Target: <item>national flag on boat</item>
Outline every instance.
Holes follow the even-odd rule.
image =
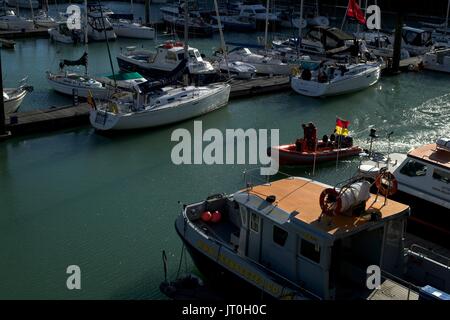
[[[91,91],[89,90],[88,96],[87,98],[87,102],[94,110],[98,109],[96,107],[96,104],[93,96]]]
[[[354,18],[358,23],[362,24],[366,24],[366,20],[365,15],[358,4],[357,5],[356,0],[349,0],[349,2],[347,10],[347,17]]]
[[[349,132],[348,128],[350,124],[350,121],[339,119],[341,118],[337,118],[336,121],[336,134],[338,135],[347,136]]]

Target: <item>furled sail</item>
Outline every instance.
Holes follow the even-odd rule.
[[[77,66],[81,65],[87,67],[88,61],[88,55],[86,51],[79,60],[62,60],[59,65],[60,67],[60,69],[62,69],[66,66]]]

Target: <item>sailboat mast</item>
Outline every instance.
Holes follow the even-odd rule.
[[[302,37],[302,33],[303,25],[302,27],[303,21],[303,10],[304,0],[301,0],[300,7],[299,27],[299,29],[298,42],[299,48],[301,44],[300,42]]]
[[[264,44],[264,48],[267,49],[268,47],[268,26],[269,8],[270,0],[267,0],[266,5],[266,14],[265,29]]]
[[[449,27],[448,23],[450,10],[450,0],[448,1],[447,12],[445,22],[445,36],[447,35],[448,31],[448,25]]]
[[[188,12],[188,0],[185,0],[184,5],[184,46],[184,57],[187,61],[188,59],[188,21],[189,17]]]
[[[34,12],[32,2],[32,0],[29,0],[29,2],[31,13],[32,20],[34,21]]]
[[[131,14],[134,14],[133,0],[131,0]]]
[[[221,45],[224,56],[226,67],[228,73],[228,77],[230,78],[230,74],[229,70],[227,56],[227,52],[224,37],[223,32],[220,15],[219,16],[219,11],[218,7],[217,0],[214,0],[215,11],[216,13],[218,24],[220,37],[221,41]]]
[[[84,41],[85,53],[88,54],[88,16],[88,11],[87,0],[85,0],[85,14],[84,21],[85,19],[84,32]],[[85,71],[86,76],[88,72],[88,66],[86,62]]]

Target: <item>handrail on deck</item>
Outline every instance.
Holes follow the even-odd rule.
[[[423,258],[428,258],[432,260],[440,263],[444,265],[448,268],[450,268],[450,258],[434,251],[426,248],[417,244],[412,244],[407,250],[418,255]],[[438,259],[433,259],[433,258],[437,258]]]

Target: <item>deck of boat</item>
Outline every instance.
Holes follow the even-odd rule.
[[[377,198],[373,193],[366,203],[366,214],[361,216],[355,216],[339,215],[331,217],[322,217],[322,211],[319,201],[320,195],[327,186],[323,184],[306,179],[297,177],[279,180],[271,183],[253,187],[249,192],[265,200],[269,196],[275,196],[276,198],[274,205],[304,223],[312,225],[323,231],[336,236],[350,232],[363,226],[371,221],[371,214],[376,213],[383,220],[400,214],[404,214],[408,212],[408,206],[392,200],[384,201],[384,197],[381,196]]]
[[[379,289],[375,289],[368,297],[367,300],[419,300],[419,294],[415,291],[389,279],[385,279],[381,284]]]

